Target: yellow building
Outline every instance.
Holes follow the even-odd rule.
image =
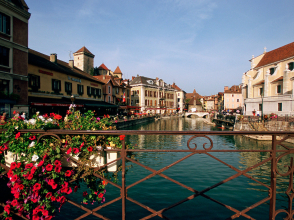
[[[132,93],[131,96],[131,105],[141,107],[141,112],[150,113],[171,113],[177,111],[176,92],[177,90],[170,85],[165,83],[162,79],[157,78],[153,79],[138,75],[137,77],[133,77],[130,83]]]
[[[268,52],[264,51],[264,53],[257,57],[252,56],[251,63],[251,69],[243,74],[242,83],[242,92],[244,99],[244,110],[246,115],[252,115],[254,110],[259,112],[261,114],[269,114],[274,113],[280,115],[294,114],[294,102],[293,98],[294,92],[293,87],[294,89],[294,64],[293,60],[294,56],[294,42]]]
[[[117,106],[104,102],[104,98],[102,90],[104,83],[87,73],[74,66],[74,60],[71,60],[67,63],[57,59],[57,54],[52,54],[49,56],[30,49],[29,52],[29,58],[28,73],[29,79],[28,86],[29,88],[28,97],[30,108],[30,114],[35,114],[38,110],[40,114],[54,112],[65,116],[65,114],[71,104],[75,104],[77,109],[83,112],[90,110],[95,110],[97,115],[110,114],[116,114],[117,110]]]

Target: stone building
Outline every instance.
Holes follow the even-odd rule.
[[[28,11],[28,7],[24,0],[18,1],[0,0],[0,113],[6,112],[9,117],[14,110],[21,112],[28,112],[28,60],[28,21],[30,17],[30,13]]]
[[[73,52],[74,59],[74,63],[76,67],[83,71],[87,73],[90,73],[91,69],[95,68],[94,67],[94,59],[95,55],[93,54],[84,46],[85,47],[83,47],[74,53]]]
[[[274,113],[281,116],[281,115],[294,114],[294,79],[294,64],[293,60],[294,56],[294,42],[268,52],[264,51],[264,53],[256,57],[253,56],[251,60],[251,69],[242,75],[242,92],[244,99],[244,111],[246,115],[252,115],[254,110],[259,111],[263,114],[269,114]]]

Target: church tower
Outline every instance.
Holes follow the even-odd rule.
[[[91,69],[94,68],[94,59],[95,55],[94,55],[85,47],[83,47],[77,51],[74,54],[73,52],[74,59],[74,63],[75,67],[76,67],[85,72],[90,73]]]

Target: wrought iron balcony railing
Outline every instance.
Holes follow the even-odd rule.
[[[104,167],[120,160],[122,164],[121,179],[121,184],[114,183],[97,174],[95,176],[107,181],[112,185],[120,190],[120,196],[110,201],[91,210],[91,209],[67,199],[67,202],[87,212],[76,219],[82,219],[90,215],[94,215],[102,219],[109,219],[98,212],[116,201],[121,201],[122,207],[122,219],[126,219],[127,200],[145,209],[150,213],[142,219],[149,219],[156,216],[166,219],[165,212],[186,202],[194,199],[198,197],[202,197],[218,204],[234,212],[228,219],[235,219],[241,217],[248,219],[255,219],[247,213],[253,209],[257,208],[263,204],[269,203],[269,211],[264,215],[268,215],[269,219],[276,219],[280,213],[285,213],[288,219],[293,219],[294,210],[292,210],[294,194],[293,181],[294,166],[292,156],[288,166],[288,171],[283,173],[279,170],[277,165],[281,159],[286,156],[294,153],[294,149],[285,145],[285,140],[294,137],[294,132],[249,132],[239,131],[235,132],[231,131],[143,131],[131,130],[109,131],[79,131],[57,130],[44,131],[40,130],[22,130],[21,133],[27,132],[58,136],[59,135],[152,135],[189,135],[191,136],[187,143],[187,149],[125,149],[125,140],[122,140],[122,149],[117,149],[120,153],[120,157],[116,160],[104,165]],[[204,189],[200,190],[192,188],[162,173],[170,168],[196,154],[200,155],[203,154],[217,161],[235,171],[235,174],[219,182]],[[160,176],[186,189],[191,192],[190,196],[164,208],[159,210],[153,209],[135,200],[128,195],[128,190],[156,175]],[[244,176],[266,188],[269,195],[257,201],[249,207],[239,210],[235,208],[217,200],[208,194],[209,191],[235,179],[240,176]],[[271,149],[222,149],[214,147],[214,143],[211,137],[218,135],[264,135],[271,136],[272,142]],[[186,152],[187,155],[158,170],[155,170],[141,163],[135,159],[132,159],[127,156],[127,152],[172,152],[177,153]],[[259,152],[268,153],[268,157],[254,164],[243,170],[233,166],[212,154],[221,152],[224,153],[235,152]],[[126,184],[126,161],[129,161],[150,171],[152,173],[129,185]],[[283,209],[276,209],[277,199],[277,179],[280,177],[289,177],[289,186],[285,193],[285,200],[288,200],[288,206]],[[270,182],[267,184],[250,175],[250,171],[265,164],[270,162]],[[197,146],[197,137],[205,138],[207,143],[202,146]],[[2,163],[1,167],[6,167]],[[282,147],[277,148],[278,145]]]

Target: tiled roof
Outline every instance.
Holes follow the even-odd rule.
[[[120,69],[118,65],[117,67],[113,73],[116,74],[122,74],[121,70]]]
[[[109,70],[105,65],[103,62],[98,68],[98,69]]]
[[[200,99],[202,96],[197,93],[195,89],[194,88],[193,93],[186,93],[186,99],[192,99],[193,97],[197,97],[195,98]]]
[[[286,45],[271,51],[265,53],[265,54],[258,64],[255,68],[261,67],[278,61],[283,60],[287,58],[292,57],[294,56],[294,42],[291,43]]]
[[[190,105],[194,105],[194,98],[195,100],[194,96],[189,102],[188,104]],[[202,105],[202,103],[198,100],[200,99],[196,99],[196,105]]]
[[[174,82],[172,85],[173,88],[179,91],[181,91],[181,90]]]
[[[242,93],[242,92],[241,88],[237,85],[233,85],[232,87],[227,90],[224,91],[224,93]]]
[[[96,76],[93,76],[96,78],[100,80],[101,81],[106,84],[110,81],[112,82],[113,86],[118,86],[116,87],[120,86],[118,82],[115,80],[113,76],[107,75],[100,75]]]
[[[85,46],[83,47],[74,53],[78,53],[81,52],[87,53],[94,56],[94,54],[92,54]]]
[[[94,82],[98,82],[102,83],[100,80],[95,78],[89,74],[75,67],[73,69],[65,62],[57,59],[56,63],[50,61],[50,56],[41,53],[33,50],[29,48],[28,59],[28,63],[32,65],[50,70],[70,75],[89,80]]]

